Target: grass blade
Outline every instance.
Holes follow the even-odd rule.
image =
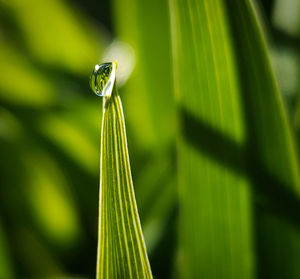
[[[299,173],[299,164],[294,141],[280,93],[271,68],[266,45],[256,8],[250,0],[245,1],[227,0],[226,3],[228,15],[234,11],[234,16],[229,17],[231,24],[239,70],[239,77],[241,81],[241,95],[244,100],[244,108],[247,121],[248,139],[247,145],[248,153],[247,159],[249,164],[252,184],[255,188],[256,205],[255,210],[256,239],[258,270],[258,277],[263,278],[282,278],[283,274],[287,278],[295,279],[300,277],[300,270],[298,266],[298,260],[300,256],[299,212],[300,208],[299,193],[300,186]]]
[[[236,69],[233,63],[233,49],[230,43],[230,36],[222,1],[189,1],[171,0],[170,4],[173,50],[174,72],[174,86],[181,122],[181,130],[178,143],[178,164],[180,199],[181,208],[180,219],[179,259],[181,264],[180,268],[182,278],[254,278],[254,268],[251,205],[252,201],[248,182],[244,175],[232,168],[244,166],[244,160],[241,147],[245,141],[245,131],[243,113],[241,107]]]
[[[251,0],[244,1],[226,0],[226,10],[229,15],[234,10],[234,16],[229,16],[235,50],[237,64],[239,69],[239,77],[241,86],[240,93],[244,101],[243,105],[245,113],[249,138],[249,144],[251,148],[257,150],[256,156],[261,166],[265,168],[267,172],[272,173],[277,181],[289,188],[296,193],[300,193],[300,184],[298,164],[294,143],[281,96],[273,73],[268,55],[267,48],[257,12]]]
[[[114,85],[112,96],[104,98],[101,140],[100,193],[98,259],[97,274],[97,278],[152,278],[151,270],[147,256],[137,209],[134,193],[128,154],[124,119],[121,102]]]
[[[297,224],[299,205],[296,195],[299,191],[299,181],[298,164],[291,133],[277,86],[274,79],[258,19],[251,1],[220,0],[204,1],[190,1],[170,0],[171,15],[175,90],[181,118],[182,133],[179,137],[179,179],[182,209],[181,215],[180,252],[184,275],[189,271],[188,278],[255,278],[256,260],[254,256],[254,228],[258,234],[258,246],[259,275],[263,278],[272,278],[288,274],[288,278],[299,278],[299,272],[295,265],[299,252],[299,236],[296,230],[289,224],[291,220]],[[251,185],[254,189],[256,205],[255,223],[253,223]],[[190,69],[195,72],[190,76]]]

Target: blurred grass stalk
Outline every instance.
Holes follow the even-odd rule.
[[[176,200],[176,186],[175,167],[173,161],[175,128],[176,118],[172,90],[171,48],[168,9],[167,1],[154,0],[150,1],[126,0],[113,0],[114,22],[117,38],[131,45],[135,51],[136,61],[136,66],[129,80],[120,90],[124,106],[124,113],[127,121],[129,151],[134,154],[139,163],[135,165],[133,160],[132,166],[137,202],[146,243],[154,276],[166,277],[170,276],[175,244],[172,236],[176,221],[173,216]]]

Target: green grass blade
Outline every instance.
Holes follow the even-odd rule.
[[[98,256],[97,274],[97,278],[152,278],[151,271],[147,255],[136,204],[132,180],[128,153],[124,119],[121,102],[115,87],[110,98],[104,97],[101,139],[100,192]]]
[[[258,273],[259,278],[282,278],[283,274],[287,278],[295,279],[300,277],[300,271],[298,263],[300,253],[299,214],[299,166],[294,141],[280,94],[270,64],[266,44],[255,7],[251,0],[243,1],[226,0],[228,13],[234,10],[234,15],[230,17],[238,64],[240,70],[241,94],[244,99],[244,106],[249,135],[248,144],[248,162],[250,162],[252,183],[256,188],[255,194],[257,202],[256,207],[256,230]]]
[[[247,126],[249,137],[248,141],[252,148],[257,150],[257,159],[267,172],[275,176],[275,179],[296,193],[300,193],[300,184],[298,164],[294,143],[287,117],[280,93],[271,66],[267,48],[257,12],[251,0],[244,1],[230,0],[225,0],[226,8],[230,22],[234,41],[236,56],[236,60],[240,71],[239,75],[241,87],[241,95],[244,100],[244,109],[247,120]]]
[[[233,63],[233,49],[230,43],[230,36],[222,1],[189,1],[171,0],[170,9],[172,32],[174,71],[174,87],[181,120],[181,130],[178,143],[178,168],[181,211],[180,213],[179,255],[181,278],[195,278],[214,279],[221,278],[254,278],[253,237],[252,233],[251,200],[249,185],[244,175],[232,170],[234,166],[240,167],[244,164],[241,148],[245,141],[245,128],[237,77],[237,71]]]
[[[179,176],[180,198],[182,207],[180,233],[180,259],[184,278],[255,278],[255,262],[259,259],[259,274],[264,278],[279,278],[284,274],[288,274],[287,278],[299,278],[299,269],[295,266],[299,251],[299,235],[289,221],[300,223],[293,216],[298,215],[299,205],[295,196],[299,191],[299,181],[298,164],[293,140],[282,102],[270,65],[266,47],[254,8],[251,1],[219,0],[190,1],[170,0],[174,71],[174,84],[180,115],[182,132],[179,136]],[[254,227],[250,185],[253,186],[257,203]],[[257,230],[259,252],[257,260],[253,255],[254,228]]]

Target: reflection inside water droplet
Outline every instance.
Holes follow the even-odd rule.
[[[116,74],[116,62],[104,63],[100,65],[96,65],[94,70],[90,78],[90,85],[95,94],[99,96],[106,96],[106,97],[110,96],[112,91],[115,80]]]

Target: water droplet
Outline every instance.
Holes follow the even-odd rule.
[[[111,95],[116,75],[116,69],[117,63],[115,62],[112,62],[108,63],[104,63],[100,65],[96,65],[94,70],[90,78],[90,85],[94,93],[99,96],[105,96],[107,97]]]

